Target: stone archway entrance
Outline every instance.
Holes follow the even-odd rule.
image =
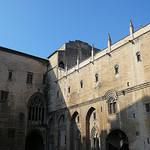
[[[124,132],[118,129],[112,131],[108,134],[107,139],[107,150],[129,150],[128,138]]]
[[[42,137],[40,134],[41,133],[35,132],[33,132],[27,136],[25,146],[25,150],[44,150],[43,138]]]

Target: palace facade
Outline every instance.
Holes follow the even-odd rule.
[[[69,42],[64,44],[53,53],[45,59],[30,55],[3,47],[0,47],[0,137],[0,150],[150,150],[150,58],[150,23],[144,26],[135,31],[131,21],[129,29],[130,34],[116,42],[112,44],[110,34],[108,37],[108,47],[102,50],[89,45],[89,44],[78,40]]]

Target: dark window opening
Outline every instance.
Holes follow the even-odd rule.
[[[117,65],[115,65],[114,69],[115,67],[115,73],[116,75],[119,74],[119,66]]]
[[[136,54],[137,58],[137,62],[140,62],[141,61],[141,57],[140,52],[137,52]]]
[[[146,110],[146,112],[150,112],[150,104],[148,103],[145,104]]]
[[[79,115],[77,118],[77,121],[79,124],[80,120]]]
[[[13,71],[9,70],[8,79],[8,80],[12,80],[12,75]]]
[[[33,77],[33,73],[27,73],[27,79],[26,83],[28,84],[32,84]]]
[[[8,129],[8,137],[11,138],[15,137],[15,129]]]
[[[93,119],[96,120],[96,112],[94,112],[93,115]]]
[[[102,106],[101,108],[101,113],[102,111]]]
[[[64,64],[61,60],[59,63],[59,67],[63,69],[65,68]]]
[[[135,118],[135,113],[133,113],[133,118]]]
[[[127,82],[127,86],[129,87],[129,82]]]
[[[149,138],[147,138],[147,141],[149,145]]]
[[[6,91],[1,91],[1,100],[7,100],[8,98],[8,93],[10,92]]]
[[[83,80],[81,80],[80,83],[81,88],[83,88]]]
[[[72,92],[71,91],[71,88],[69,86],[68,88],[68,93]]]
[[[98,73],[97,75],[96,73],[95,78],[96,84],[98,81]]]

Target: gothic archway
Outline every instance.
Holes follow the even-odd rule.
[[[44,150],[44,146],[43,139],[40,133],[36,131],[35,131],[31,133],[27,136],[25,143],[25,150]]]
[[[97,126],[94,126],[91,131],[91,136],[90,134],[91,142],[91,150],[99,150],[99,146],[100,140],[99,130]]]
[[[129,146],[128,139],[127,135],[121,130],[117,129],[112,131],[108,134],[107,139],[107,150],[129,150]]]
[[[71,118],[70,127],[70,149],[73,150],[81,150],[81,133],[78,127],[78,125],[80,122],[79,114],[76,110],[76,112],[74,112]]]
[[[90,123],[95,121],[96,117],[96,114],[95,109],[96,108],[92,107],[88,110],[88,112],[86,116],[86,150],[91,150],[92,146],[91,139],[91,135],[92,125],[91,127]],[[92,115],[93,113],[93,118],[91,117]]]

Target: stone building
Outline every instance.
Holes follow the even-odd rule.
[[[130,20],[130,34],[116,42],[112,44],[110,34],[108,37],[108,47],[102,50],[95,48],[84,42],[80,41],[70,41],[59,48],[46,59],[40,58],[2,47],[0,47],[0,120],[0,150],[150,150],[150,70],[150,23],[144,26],[135,31]]]

